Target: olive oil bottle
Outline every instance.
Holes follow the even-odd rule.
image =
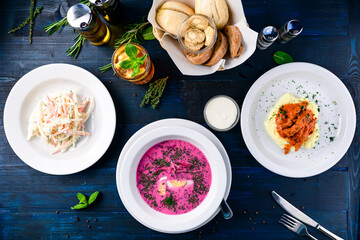
[[[83,4],[75,4],[68,10],[67,15],[68,24],[81,34],[94,45],[101,45],[106,44],[110,40],[111,34],[109,29],[100,19],[98,15],[94,12],[87,6]]]
[[[119,0],[89,0],[91,4],[95,7],[96,11],[103,16],[105,20],[109,22],[109,23],[116,24],[120,22],[120,5],[118,1]]]

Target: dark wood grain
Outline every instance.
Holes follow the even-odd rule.
[[[144,125],[160,119],[175,117],[189,119],[206,126],[202,114],[203,107],[209,98],[218,94],[230,95],[241,105],[249,88],[258,77],[276,65],[272,60],[273,53],[278,50],[288,52],[297,62],[311,62],[329,69],[343,81],[353,97],[359,118],[360,94],[359,52],[360,2],[356,0],[301,1],[287,0],[244,0],[243,5],[249,26],[257,31],[268,25],[279,27],[292,18],[299,18],[304,23],[304,32],[298,37],[284,45],[276,43],[267,50],[257,51],[240,67],[203,77],[182,76],[167,54],[156,41],[147,42],[145,46],[155,64],[155,77],[169,76],[168,84],[158,109],[139,108],[140,101],[148,86],[138,86],[118,79],[110,73],[101,74],[97,67],[107,64],[113,51],[112,45],[98,47],[86,43],[78,59],[71,59],[64,53],[76,35],[68,26],[49,38],[41,27],[61,18],[67,8],[78,1],[38,0],[37,4],[44,7],[43,11],[36,19],[32,46],[28,44],[28,27],[12,35],[6,33],[19,24],[28,15],[30,0],[5,1],[0,9],[2,20],[0,24],[0,239],[66,239],[66,234],[72,239],[201,239],[296,239],[295,235],[277,223],[283,212],[271,197],[270,191],[275,190],[327,228],[347,240],[359,238],[359,152],[360,146],[359,121],[354,141],[347,154],[331,169],[317,176],[304,179],[292,179],[279,176],[263,168],[249,153],[242,138],[239,126],[226,133],[214,132],[226,148],[231,159],[233,179],[229,202],[235,214],[233,220],[227,221],[219,215],[209,223],[197,230],[185,234],[169,235],[150,230],[138,223],[125,209],[116,191],[115,174],[118,157],[127,139]],[[105,155],[95,164],[85,171],[67,176],[50,176],[32,169],[23,163],[13,152],[6,139],[3,126],[3,112],[6,99],[11,89],[21,76],[41,65],[57,62],[70,63],[81,67],[95,74],[104,84],[113,98],[117,114],[116,132],[113,141]],[[153,1],[133,0],[121,0],[122,12],[122,24],[137,22],[146,15]],[[97,190],[102,192],[94,206],[81,211],[69,210],[77,202],[76,193],[81,192],[88,195]],[[313,229],[308,230],[321,240],[327,238]]]
[[[351,54],[348,61],[348,68],[347,73],[348,77],[347,86],[352,94],[356,109],[356,115],[358,120],[360,117],[360,81],[359,83],[360,75],[360,34],[358,30],[358,27],[360,23],[360,4],[356,1],[350,1],[349,22],[350,22],[349,29],[349,37],[348,44]],[[347,154],[352,161],[349,162],[349,190],[348,194],[349,210],[349,214],[348,218],[349,222],[347,235],[350,240],[359,237],[359,221],[360,199],[359,195],[360,185],[360,164],[359,160],[360,142],[359,121],[357,121],[357,129],[355,135],[354,141]]]

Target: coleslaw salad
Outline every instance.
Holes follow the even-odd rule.
[[[79,101],[76,89],[71,91],[58,93],[51,96],[45,96],[44,99],[40,100],[36,108],[30,117],[29,122],[27,140],[31,140],[35,136],[40,137],[47,144],[55,148],[55,149],[51,154],[67,151],[70,146],[76,147],[76,142],[83,136],[88,136],[91,134],[85,131],[85,124],[94,108],[94,98],[89,98],[85,97],[82,101]]]

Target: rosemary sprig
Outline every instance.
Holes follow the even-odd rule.
[[[86,38],[82,35],[79,33],[74,39],[75,43],[68,49],[65,51],[69,54],[66,55],[69,56],[73,58],[77,58],[81,50],[83,45],[86,40]]]
[[[102,73],[106,72],[112,69],[112,63],[108,63],[110,64],[107,64],[103,66],[99,67],[99,69],[101,72]]]
[[[40,12],[41,14],[42,7],[38,7],[34,12],[32,16],[30,15],[17,27],[13,29],[8,32],[10,34],[15,32],[21,29],[26,26],[26,25],[30,23],[31,19],[35,18]]]
[[[44,26],[45,31],[46,31],[48,36],[49,36],[56,32],[62,27],[68,25],[67,17],[65,15],[65,17],[55,22],[48,25]]]
[[[118,38],[115,42],[114,48],[116,49],[117,48],[124,43],[128,43],[132,42],[142,44],[144,40],[142,33],[145,29],[145,27],[150,23],[148,22],[142,22],[140,23],[130,24],[124,27],[126,29],[130,29],[127,31]]]
[[[148,104],[151,103],[151,107],[154,109],[157,108],[157,107],[159,103],[167,82],[168,77],[163,78],[155,80],[153,83],[150,83],[149,88],[145,94],[143,99],[140,105],[140,107],[143,107]]]

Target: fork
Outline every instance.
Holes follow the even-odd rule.
[[[305,236],[307,236],[314,240],[316,240],[318,239],[309,234],[306,227],[303,223],[296,219],[284,213],[279,221],[279,222],[290,230],[298,235]]]

